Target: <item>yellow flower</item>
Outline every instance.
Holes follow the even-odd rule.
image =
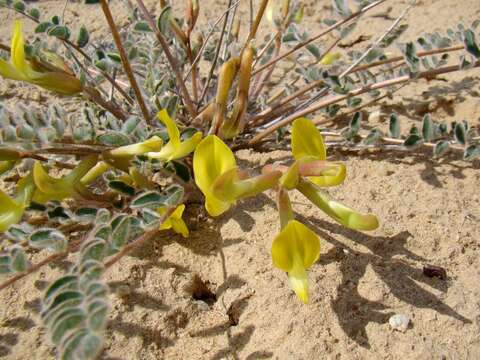
[[[226,211],[239,199],[255,195],[278,185],[278,181],[282,173],[279,171],[274,171],[254,177],[244,179],[239,177],[237,165],[233,154],[229,147],[219,138],[214,135],[209,135],[200,142],[195,151],[193,159],[194,176],[197,185],[205,196],[205,205],[206,209],[211,216],[218,216]]]
[[[32,175],[30,174],[18,182],[17,195],[14,199],[12,199],[0,190],[0,233],[7,231],[10,226],[19,222],[23,215],[25,209],[29,204],[35,188]]]
[[[318,236],[311,230],[301,223],[295,220],[290,220],[273,241],[271,251],[274,266],[288,273],[290,285],[302,302],[308,303],[308,279],[306,271],[319,257],[320,253],[320,242]]]
[[[9,63],[0,58],[0,75],[5,78],[20,81],[24,81],[64,95],[75,95],[83,90],[81,82],[70,72],[63,65],[63,69],[53,64],[44,64],[27,60],[25,56],[24,45],[24,41],[22,31],[22,25],[20,21],[15,21],[14,28],[11,44],[11,55]],[[59,63],[59,58],[52,62]],[[54,58],[53,53],[49,57]]]
[[[50,176],[43,166],[38,161],[34,163],[33,172],[33,178],[36,188],[33,200],[39,203],[44,203],[50,200],[56,200],[60,201],[68,197],[72,197],[82,190],[81,179],[97,164],[98,155],[91,155],[82,160],[79,165],[72,170],[69,174],[59,179]]]
[[[158,114],[159,119],[161,120],[166,127],[169,137],[169,142],[158,152],[151,152],[147,153],[148,157],[165,161],[169,161],[182,158],[194,151],[197,145],[202,139],[202,132],[196,132],[191,138],[181,142],[180,133],[176,124],[170,117],[165,109],[162,109]]]
[[[331,65],[337,61],[341,58],[341,54],[337,52],[329,52],[321,59],[319,63],[322,65]]]
[[[233,169],[236,171],[237,165],[233,154],[229,147],[215,135],[210,135],[203,139],[198,145],[194,154],[193,162],[195,182],[205,196],[205,206],[208,212],[212,216],[218,216],[228,210],[234,201],[225,201],[215,196],[212,190],[212,186],[216,179],[225,173]]]
[[[187,238],[189,234],[189,231],[182,217],[183,213],[185,209],[185,205],[181,203],[175,210],[159,227],[160,230],[173,229],[176,233],[180,234],[185,238]],[[161,215],[165,214],[167,207],[161,207],[156,210]]]
[[[344,164],[337,162],[326,162],[326,149],[321,134],[314,124],[309,119],[303,118],[299,118],[294,121],[291,133],[291,145],[294,158],[302,164],[300,174],[305,175],[307,174],[309,180],[319,186],[334,186],[342,183],[346,176],[346,168]],[[316,176],[308,176],[311,174]]]

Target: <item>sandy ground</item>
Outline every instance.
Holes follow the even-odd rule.
[[[112,309],[103,359],[480,359],[480,298],[479,221],[480,217],[479,164],[453,160],[437,162],[422,154],[394,154],[345,152],[331,150],[330,159],[345,161],[349,171],[346,183],[331,192],[334,196],[359,210],[377,214],[383,224],[376,232],[366,234],[346,229],[332,222],[297,192],[292,199],[299,219],[317,232],[321,238],[322,248],[320,260],[310,269],[311,303],[305,306],[300,303],[289,288],[285,274],[273,268],[269,254],[271,241],[280,229],[272,192],[243,202],[217,220],[190,222],[191,236],[187,240],[174,236],[159,238],[141,250],[124,259],[107,273],[106,279],[112,290],[111,299]],[[68,266],[69,261],[55,264],[0,293],[0,357],[7,359],[51,359],[55,354],[46,342],[37,316],[42,289]],[[480,125],[479,76],[478,70],[445,76],[450,82],[423,82],[407,87],[394,100],[380,104],[384,111],[397,110],[404,121],[419,122],[427,106],[435,119],[446,121],[467,119],[474,125]],[[420,0],[417,7],[406,17],[410,26],[402,39],[414,39],[425,31],[443,30],[463,19],[468,23],[480,16],[480,3],[476,0]],[[396,17],[406,5],[407,1],[391,1],[360,21],[356,34],[378,35],[393,21],[371,15],[381,15],[391,6],[390,16]],[[94,29],[93,37],[101,37],[105,28],[99,7],[74,4],[67,8],[69,22],[84,22]],[[6,104],[18,96],[31,103],[45,104],[45,98],[36,89],[0,80],[0,93]],[[257,169],[267,162],[290,158],[287,151],[260,153],[244,150],[237,154],[243,167]],[[310,0],[306,12],[311,33],[317,29],[329,2]],[[388,323],[389,316],[401,313],[408,315],[412,321],[406,332],[392,331]],[[223,1],[201,1],[203,21],[219,14],[227,3]],[[425,263],[441,266],[447,270],[448,280],[427,278],[421,273]],[[7,43],[14,14],[0,10],[0,40]],[[50,13],[59,1],[41,1],[38,6]],[[118,22],[127,21],[119,3],[113,3]],[[192,218],[204,213],[201,208],[192,206],[188,211]],[[205,283],[208,289],[200,289],[199,282]]]

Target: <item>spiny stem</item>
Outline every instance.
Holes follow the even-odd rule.
[[[365,7],[357,12],[353,14],[341,21],[333,25],[316,35],[296,45],[296,46],[282,54],[276,57],[252,73],[252,76],[257,74],[300,49],[319,39],[329,33],[353,19],[388,0],[379,0]]]
[[[107,0],[101,0],[101,6],[107,21],[110,29],[112,33],[113,38],[120,56],[122,63],[130,83],[132,87],[143,116],[147,123],[151,124],[151,118],[147,107],[145,103],[140,89],[136,80],[131,66],[121,40],[120,35],[116,26],[109,7]]]
[[[349,98],[363,94],[372,90],[376,90],[390,86],[409,82],[418,79],[429,79],[439,75],[453,72],[461,70],[460,65],[454,65],[426,71],[418,73],[414,80],[408,75],[402,76],[366,86],[349,92],[348,94],[335,96],[320,102],[305,109],[298,111],[261,132],[249,141],[248,145],[253,145],[276,130],[289,124],[296,119],[310,114],[335,103],[343,101]],[[480,65],[480,61],[473,65],[478,68]]]
[[[193,119],[195,117],[197,112],[192,101],[181,73],[176,59],[175,59],[170,50],[167,42],[157,27],[153,19],[149,13],[143,1],[141,0],[136,0],[140,10],[143,16],[148,23],[151,28],[155,33],[157,39],[160,44],[171,67],[174,73],[179,87],[182,94],[182,97],[188,112]]]

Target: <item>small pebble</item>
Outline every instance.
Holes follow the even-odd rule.
[[[404,314],[397,314],[390,317],[389,322],[390,325],[393,330],[404,332],[406,331],[410,322],[410,318],[406,315]]]

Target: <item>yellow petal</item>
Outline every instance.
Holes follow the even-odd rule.
[[[180,138],[180,133],[174,120],[172,120],[165,109],[162,109],[157,115],[164,125],[166,126],[169,137],[169,142],[158,152],[150,152],[147,154],[150,158],[159,159],[166,161],[170,161],[182,158],[193,152],[200,141],[202,137],[202,133],[198,132],[188,139],[182,142]]]
[[[130,156],[141,155],[150,152],[154,152],[158,151],[162,148],[163,144],[163,140],[157,136],[154,136],[149,139],[143,142],[124,146],[111,150],[110,153],[113,156]]]
[[[19,222],[23,216],[24,210],[29,204],[33,194],[34,188],[33,179],[30,173],[29,175],[23,178],[18,182],[16,199],[9,198],[4,192],[0,190],[0,232],[5,232],[10,226]]]
[[[307,274],[304,267],[301,266],[301,263],[297,262],[290,272],[288,274],[290,285],[298,297],[303,303],[307,304],[309,299],[309,292],[308,279]]]
[[[180,234],[185,238],[187,238],[189,236],[189,232],[188,228],[183,220],[184,219],[176,220],[172,219],[172,228],[176,233]]]
[[[323,171],[320,176],[312,176],[308,177],[309,180],[319,186],[324,187],[336,186],[340,184],[345,180],[346,176],[346,166],[342,163],[331,163],[327,165],[327,169]]]
[[[75,194],[75,187],[80,181],[96,163],[98,158],[96,155],[91,155],[82,160],[79,165],[75,168],[67,175],[59,179],[51,177],[41,164],[37,161],[34,165],[33,172],[33,177],[35,184],[40,192],[35,198],[42,199],[49,198],[49,200],[56,200],[60,201]]]
[[[160,226],[159,229],[162,230],[169,229],[173,229],[177,233],[181,234],[185,238],[189,236],[189,231],[185,223],[182,218],[183,213],[185,209],[185,205],[181,203],[175,210]],[[156,210],[162,216],[166,211],[166,207],[161,207]]]
[[[330,65],[337,61],[337,60],[341,58],[341,54],[337,52],[329,52],[323,57],[319,63],[323,65]]]
[[[173,143],[175,147],[176,146],[180,143],[180,133],[176,124],[175,121],[171,119],[166,109],[162,109],[158,114],[158,117],[166,127],[169,137],[169,142]]]
[[[25,81],[26,79],[23,74],[19,72],[16,68],[9,63],[2,59],[0,59],[0,75],[5,78],[18,81]]]
[[[232,202],[226,202],[216,198],[212,192],[212,186],[217,178],[226,172],[236,167],[236,162],[233,153],[227,145],[215,135],[210,135],[203,139],[196,148],[193,159],[193,163],[195,182],[205,196],[206,200],[205,206],[211,216],[217,216],[228,210]]]
[[[19,222],[23,214],[23,207],[18,204],[14,201],[2,191],[0,189],[0,233],[7,231],[10,226]]]
[[[48,90],[64,95],[73,95],[79,93],[84,89],[79,79],[71,75],[67,74],[63,72],[48,72],[44,73],[34,72],[33,70],[29,72],[29,77],[27,81],[31,83],[39,86]]]
[[[298,161],[295,161],[288,169],[286,173],[284,173],[280,180],[280,185],[284,188],[288,190],[292,190],[292,189],[296,188],[297,185],[299,180],[299,165],[300,165]]]
[[[291,142],[292,152],[296,160],[300,160],[304,159],[313,158],[317,160],[326,160],[326,149],[321,134],[314,124],[309,119],[303,118],[294,120],[291,133]]]
[[[27,61],[25,57],[24,44],[22,29],[22,25],[21,21],[16,20],[14,24],[14,29],[11,44],[11,62],[18,72],[22,73],[26,77],[28,78],[30,73],[33,71]]]
[[[274,266],[288,273],[290,283],[292,288],[300,299],[306,304],[308,301],[308,280],[306,271],[318,258],[320,254],[320,243],[317,235],[307,227],[301,223],[295,220],[291,220],[274,240],[272,244],[272,257]]]
[[[95,181],[96,179],[111,168],[111,166],[105,162],[104,161],[100,161],[93,167],[81,178],[80,182],[84,185],[88,185]]]
[[[318,258],[320,254],[320,243],[318,237],[314,232],[304,225],[296,220],[291,220],[274,240],[272,244],[272,257],[274,266],[288,272],[292,271],[294,267],[294,260],[296,255],[305,269],[306,269],[312,265]]]
[[[377,217],[371,214],[361,214],[333,199],[330,195],[318,188],[313,184],[304,180],[300,180],[297,189],[303,194],[319,208],[332,218],[341,224],[352,229],[368,231],[378,229],[379,223]]]

